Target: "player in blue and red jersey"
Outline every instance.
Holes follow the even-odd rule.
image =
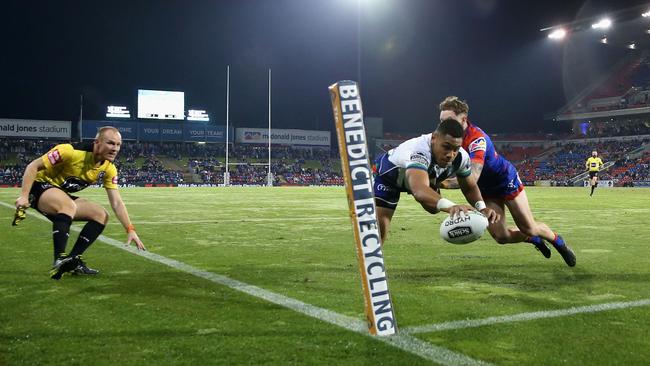
[[[489,225],[488,229],[492,237],[500,244],[517,243],[527,242],[532,244],[548,259],[552,253],[543,240],[547,240],[560,253],[567,265],[573,267],[576,263],[576,256],[560,235],[553,231],[545,224],[534,220],[524,187],[513,164],[498,154],[489,136],[482,130],[468,120],[469,105],[455,96],[450,96],[440,103],[440,119],[445,120],[451,118],[459,122],[465,131],[462,146],[470,155],[471,167],[472,174],[476,180],[487,207],[491,208],[500,216],[500,220]],[[510,228],[506,226],[505,206],[507,207],[515,222],[517,228]]]

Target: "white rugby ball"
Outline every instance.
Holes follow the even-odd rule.
[[[453,219],[450,215],[440,224],[440,234],[441,238],[450,243],[455,244],[468,244],[480,238],[488,227],[488,220],[482,213],[475,211],[469,211],[469,214],[466,215],[462,213],[457,215]]]

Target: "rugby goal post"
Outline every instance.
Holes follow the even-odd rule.
[[[264,186],[272,187],[274,180],[274,176],[270,169],[270,163],[263,163],[241,162],[230,162],[229,165],[232,166],[244,166],[256,168],[257,167],[269,167],[264,175]],[[227,177],[228,181],[228,185],[230,185],[230,172],[224,172],[224,185]],[[257,182],[248,182],[253,185]]]
[[[364,297],[366,315],[369,331],[372,335],[385,336],[394,335],[397,331],[397,325],[388,286],[388,282],[382,249],[382,244],[376,214],[376,208],[374,200],[372,171],[370,163],[358,84],[353,81],[338,81],[329,87],[335,123],[342,168],[355,241]]]

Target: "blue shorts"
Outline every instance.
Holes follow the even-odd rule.
[[[524,189],[524,185],[521,181],[515,167],[509,162],[507,162],[506,169],[503,173],[496,175],[481,174],[478,183],[483,198],[495,198],[507,200],[512,200]]]
[[[387,153],[384,153],[375,159],[373,166],[373,188],[376,206],[392,209],[396,209],[400,196],[400,189],[396,187],[397,178],[399,173],[399,168],[389,161]]]

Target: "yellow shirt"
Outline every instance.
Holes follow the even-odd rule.
[[[586,162],[586,167],[589,171],[593,171],[598,172],[603,164],[601,158],[597,157],[589,157]]]
[[[61,188],[67,192],[76,192],[81,190],[92,184],[103,184],[104,188],[109,189],[118,189],[117,169],[113,163],[107,160],[99,164],[95,163],[92,151],[92,145],[82,147],[78,146],[73,147],[71,144],[60,144],[51,149],[49,152],[41,157],[46,169],[39,171],[35,181],[46,182]]]

